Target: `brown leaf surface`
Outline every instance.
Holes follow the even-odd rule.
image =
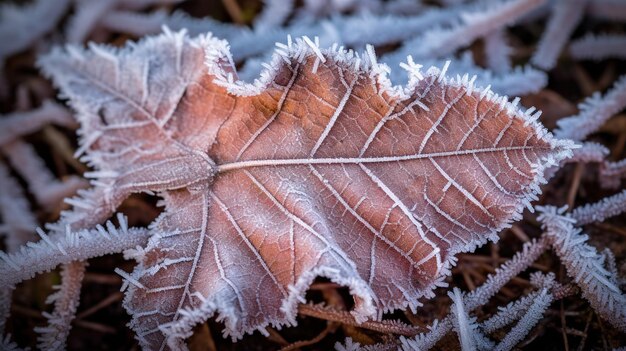
[[[356,58],[353,54],[317,48],[300,39],[276,57],[256,86],[236,82],[225,43],[208,37],[190,39],[180,34],[167,33],[118,52],[99,49],[72,54],[55,52],[42,64],[80,113],[84,140],[90,161],[106,176],[113,198],[134,191],[162,191],[165,211],[152,226],[153,236],[147,248],[136,255],[139,261],[125,304],[142,345],[151,349],[165,348],[166,334],[173,349],[194,325],[216,313],[226,324],[225,333],[237,337],[269,325],[293,325],[298,305],[311,282],[320,275],[349,288],[357,301],[352,314],[360,321],[381,318],[384,311],[419,306],[418,298],[432,296],[432,289],[448,275],[455,253],[475,249],[511,223],[538,191],[544,167],[568,156],[569,144],[554,139],[513,105],[484,90],[474,89],[465,79],[449,80],[434,67],[406,87],[391,87],[372,55]],[[207,48],[207,66],[201,65]]]

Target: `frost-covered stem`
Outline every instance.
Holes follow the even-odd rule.
[[[169,19],[167,11],[158,10],[147,14],[123,10],[117,10],[115,11],[110,11],[100,20],[99,25],[108,30],[121,33],[125,33],[139,37],[160,32],[161,26]]]
[[[470,311],[486,304],[490,298],[496,294],[502,287],[514,277],[527,268],[548,248],[548,240],[543,236],[537,240],[534,240],[525,244],[521,251],[516,254],[512,259],[505,263],[497,269],[495,274],[489,275],[485,283],[463,297],[466,309]],[[412,339],[401,337],[402,347],[403,350],[426,350],[430,349],[444,336],[452,329],[452,318],[448,316],[441,321],[436,321],[430,328],[428,333],[421,334]]]
[[[572,157],[564,160],[563,159],[563,163],[571,163],[580,162],[584,163],[595,162],[603,162],[610,152],[606,147],[600,144],[592,142],[585,142],[580,144],[580,147],[572,150]]]
[[[58,291],[49,297],[49,302],[55,302],[53,313],[48,315],[49,323],[48,327],[39,329],[42,334],[39,338],[40,343],[44,345],[49,344],[63,350],[80,298],[80,285],[87,263],[79,260],[63,264],[61,271],[62,275],[61,285],[57,286]],[[47,227],[52,230],[48,240],[54,242],[63,238],[71,237],[69,241],[75,244],[81,234],[79,233],[72,237],[72,230],[79,230],[83,228],[92,228],[105,221],[112,213],[111,204],[106,202],[106,188],[97,187],[89,190],[80,190],[78,196],[66,201],[74,205],[74,209],[62,212],[60,221]],[[118,214],[118,219],[122,230],[127,231],[126,219]],[[102,226],[96,229],[103,237],[110,237]],[[118,233],[109,221],[106,229],[113,234]],[[86,229],[81,230],[88,233]],[[68,306],[73,308],[68,310]]]
[[[21,188],[17,181],[11,177],[7,168],[0,162],[0,213],[5,227],[6,245],[7,251],[11,252],[14,251],[26,242],[31,241],[35,238],[33,230],[37,225],[37,220],[31,211],[28,201],[22,192]]]
[[[556,289],[561,283],[556,282],[556,278],[555,274],[551,272],[547,274],[538,271],[530,274],[530,284],[539,289],[545,288],[550,289]]]
[[[11,341],[11,335],[4,336],[0,335],[0,350],[7,351],[22,351],[15,342]],[[29,351],[30,349],[29,348],[24,351]]]
[[[41,334],[38,338],[38,347],[43,350],[58,351],[65,350],[67,347],[66,343],[71,327],[71,322],[74,318],[78,306],[81,286],[86,266],[83,262],[77,261],[64,265],[61,271],[62,284],[54,287],[58,291],[49,296],[46,303],[54,303],[54,309],[52,313],[43,313],[48,321],[48,326],[35,328],[35,331]]]
[[[530,62],[543,69],[549,70],[554,67],[560,54],[571,34],[574,30],[582,17],[588,0],[557,0],[553,10],[553,14],[550,18],[548,25]]]
[[[0,145],[7,143],[23,135],[35,132],[42,128],[43,126],[51,123],[70,128],[76,128],[77,124],[70,111],[66,108],[52,101],[44,101],[40,108],[24,112],[17,112],[6,115],[0,118]]]
[[[10,176],[7,168],[0,162],[0,215],[6,227],[5,240],[5,245],[8,252],[12,252],[16,250],[25,243],[34,239],[33,230],[36,226],[37,222],[29,207],[29,203],[22,192],[20,185]],[[2,286],[0,289],[0,337],[4,336],[6,321],[10,312],[11,302],[11,298],[14,287],[8,286]]]
[[[541,214],[538,218],[542,223],[546,236],[550,241],[556,253],[565,267],[568,274],[580,288],[583,296],[591,305],[598,314],[622,332],[626,331],[626,297],[615,283],[617,279],[605,266],[605,257],[597,252],[595,248],[587,244],[588,236],[581,233],[580,229],[574,227],[576,220],[569,215],[565,213],[566,207],[558,208],[552,206],[538,207]]]
[[[298,313],[301,315],[308,316],[355,326],[362,328],[373,330],[383,333],[413,336],[417,334],[418,330],[416,327],[397,321],[381,320],[383,321],[371,321],[369,320],[362,323],[357,323],[353,315],[346,311],[336,310],[332,308],[320,305],[302,304],[298,306]]]
[[[66,181],[62,182],[58,181],[48,169],[42,160],[31,145],[17,139],[11,142],[6,144],[1,147],[3,152],[9,159],[12,165],[17,171],[27,182],[29,187],[29,191],[34,195],[38,203],[49,209],[58,204],[60,200],[74,194],[77,189],[83,188],[88,185],[86,181],[77,177],[69,177]]]
[[[98,23],[102,17],[116,5],[116,1],[81,1],[77,3],[77,8],[74,15],[70,20],[66,28],[66,42],[76,44],[81,43],[87,39],[91,31]]]
[[[343,344],[339,342],[336,342],[334,346],[335,350],[336,351],[358,351],[362,350],[361,344],[357,342],[353,341],[351,337],[347,337],[344,342]]]
[[[506,30],[497,30],[484,36],[484,43],[487,67],[496,73],[501,74],[511,70],[511,66],[510,57],[512,50],[508,44],[506,38]]]
[[[530,266],[548,247],[548,241],[544,236],[536,240],[534,240],[524,245],[521,251],[517,253],[514,257],[496,269],[496,273],[488,276],[487,281],[475,290],[466,294],[465,301],[468,310],[473,310],[486,304],[490,298],[496,294],[502,287],[514,277]]]
[[[48,1],[50,0],[38,0],[30,2],[24,6],[17,6],[12,3],[4,2],[0,7],[0,44],[0,65],[4,59],[29,47],[41,37],[53,29],[60,18],[65,14],[70,1],[66,0]]]
[[[542,290],[538,297],[532,300],[532,303],[525,314],[513,328],[509,331],[501,342],[495,347],[495,351],[511,350],[524,338],[543,316],[545,311],[553,301],[553,296],[545,289]]]
[[[498,312],[480,324],[481,329],[486,333],[492,333],[508,325],[521,318],[524,312],[528,310],[540,293],[539,291],[533,291],[527,295],[508,304],[504,307],[499,307]]]
[[[41,196],[46,192],[49,185],[54,184],[56,180],[35,150],[33,146],[21,140],[17,139],[2,146],[2,151],[9,160],[12,166],[28,184],[29,191],[37,198],[39,202]]]
[[[263,0],[263,9],[261,13],[255,17],[254,24],[255,31],[263,31],[279,26],[284,23],[294,9],[294,0]]]
[[[612,282],[619,287],[624,280],[619,274],[614,254],[612,252],[609,248],[605,248],[601,253],[604,257],[605,263],[608,270],[611,274]]]
[[[571,215],[576,221],[577,225],[585,225],[594,222],[601,222],[608,218],[619,215],[626,212],[626,190],[624,190],[617,194],[604,198],[598,202],[578,207],[573,210]]]
[[[400,337],[401,345],[401,350],[406,351],[411,351],[428,350],[434,347],[436,343],[453,329],[452,317],[449,315],[440,322],[437,319],[429,328],[429,332],[421,334],[413,338],[406,338],[402,336]]]
[[[460,289],[454,288],[453,292],[448,293],[454,303],[451,308],[452,320],[453,326],[459,337],[460,346],[463,351],[473,351],[478,349],[483,350],[487,350],[493,348],[493,342],[483,335],[479,329],[475,318],[469,316]]]
[[[41,230],[42,240],[22,246],[18,252],[10,253],[0,252],[1,263],[0,268],[0,286],[13,286],[22,281],[32,278],[37,274],[51,270],[60,265],[113,253],[117,253],[146,244],[148,237],[148,230],[143,228],[135,228],[125,229],[124,224],[118,229],[107,223],[107,231],[103,228],[89,230],[69,231],[63,236],[59,238],[50,237]]]
[[[452,320],[454,328],[458,335],[462,351],[472,351],[477,349],[477,348],[470,325],[470,318],[464,307],[463,299],[459,288],[454,288],[453,292],[448,294],[454,303],[451,307],[451,312],[454,317]]]
[[[626,35],[613,35],[609,34],[594,36],[596,35],[591,34],[574,41],[570,44],[569,51],[573,59],[588,59],[598,61],[611,58],[622,59],[626,59]]]
[[[623,159],[617,162],[605,162],[602,166],[600,170],[600,182],[603,188],[618,188],[622,179],[626,177],[626,159]]]
[[[423,35],[405,43],[403,47],[409,50],[401,56],[411,54],[416,57],[442,57],[448,55],[482,37],[513,23],[521,17],[545,3],[545,0],[512,0],[489,5],[488,12],[483,8],[478,8],[474,11],[460,14],[463,22],[449,29],[435,29],[427,32]]]
[[[603,145],[593,142],[584,142],[578,145],[581,146],[572,150],[572,157],[560,161],[560,166],[548,168],[545,173],[546,179],[551,179],[562,166],[569,163],[591,163],[595,162],[600,163],[604,163],[606,158],[611,152]]]
[[[5,331],[6,323],[10,313],[11,305],[12,293],[14,289],[13,287],[2,287],[0,290],[0,338],[4,335]]]
[[[588,6],[588,10],[589,15],[597,18],[610,20],[621,21],[626,21],[626,3],[622,0],[592,0]]]
[[[579,105],[580,113],[576,115],[559,120],[557,124],[558,128],[554,131],[555,136],[563,139],[582,140],[596,131],[610,118],[626,107],[626,75],[619,78],[614,84],[612,88],[603,96],[597,93],[587,98],[583,103]]]
[[[465,9],[470,9],[469,5],[460,5],[459,7],[451,8],[430,8],[415,16],[397,15],[369,15],[365,14],[337,17],[333,24],[337,27],[341,39],[345,45],[356,47],[367,44],[376,45],[381,45],[401,42],[415,36],[415,33],[423,32],[437,26],[449,25],[455,21],[458,17],[459,12]]]

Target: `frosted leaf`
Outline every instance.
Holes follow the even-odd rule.
[[[40,59],[39,64],[61,89],[77,113],[77,118],[81,124],[79,153],[87,154],[82,158],[97,170],[85,175],[107,185],[110,191],[106,199],[111,204],[115,204],[132,192],[144,190],[147,184],[155,191],[186,186],[212,177],[212,161],[202,152],[212,144],[215,131],[221,122],[212,115],[226,114],[227,105],[206,101],[207,109],[186,102],[190,99],[202,100],[203,96],[217,96],[210,91],[218,88],[210,84],[203,62],[205,57],[202,48],[215,39],[203,35],[192,41],[185,39],[184,33],[167,33],[158,37],[145,39],[138,45],[119,50],[111,47],[92,45],[88,51],[69,45],[66,50],[57,49]]]
[[[320,275],[349,288],[357,304],[352,312],[357,322],[381,318],[383,311],[416,307],[449,272],[455,253],[475,249],[509,225],[538,193],[544,168],[571,154],[569,142],[556,140],[526,113],[490,91],[474,88],[468,76],[451,79],[434,67],[406,87],[392,86],[371,48],[363,54],[319,47],[314,39],[304,38],[280,47],[268,67],[254,84],[238,81],[227,43],[208,37],[188,38],[182,33],[165,33],[118,51],[94,45],[87,52],[73,48],[52,53],[41,63],[80,114],[83,150],[98,169],[92,176],[123,191],[161,191],[166,211],[151,226],[152,238],[139,258],[125,302],[141,344],[147,348],[178,347],[195,324],[215,314],[226,324],[225,333],[236,338],[255,330],[265,331],[266,326],[294,325],[297,306],[311,282]],[[201,66],[205,50],[207,66]]]

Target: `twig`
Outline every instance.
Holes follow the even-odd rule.
[[[590,311],[588,315],[587,322],[586,320],[585,327],[583,334],[584,333],[580,342],[577,350],[579,351],[583,351],[586,340],[588,336],[588,330],[593,316],[593,312]]]
[[[419,329],[413,326],[408,325],[398,321],[390,321],[386,320],[380,321],[367,321],[359,324],[349,312],[345,311],[340,311],[319,305],[301,304],[298,308],[299,314],[307,316],[350,325],[376,331],[383,333],[388,333],[409,336],[415,336],[419,331]]]
[[[238,24],[244,24],[244,20],[243,15],[241,9],[237,3],[236,0],[222,0],[223,5],[233,21],[234,22]]]
[[[567,196],[567,203],[569,208],[573,208],[576,197],[581,181],[584,168],[584,164],[578,163],[575,168],[570,187]]]
[[[280,351],[289,351],[297,349],[306,346],[314,345],[323,339],[331,332],[335,330],[337,326],[336,323],[328,322],[326,328],[320,333],[315,337],[309,340],[299,341],[295,342],[280,349]]]
[[[78,321],[78,320],[74,322],[76,326],[107,334],[116,334],[117,330],[114,328],[98,323],[82,320]]]
[[[97,312],[113,303],[117,302],[122,300],[124,295],[120,292],[115,292],[99,302],[95,305],[87,309],[80,313],[76,315],[76,320],[80,320],[85,318]]]

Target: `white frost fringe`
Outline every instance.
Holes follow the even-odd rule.
[[[158,327],[166,335],[168,345],[173,349],[178,349],[184,345],[184,340],[190,336],[195,325],[218,313],[217,320],[226,322],[225,336],[231,336],[235,341],[248,333],[258,331],[265,335],[269,335],[265,328],[270,325],[279,329],[283,326],[296,326],[297,304],[306,302],[304,298],[307,290],[317,277],[327,278],[333,282],[349,288],[351,295],[355,297],[356,301],[355,309],[351,312],[357,322],[363,322],[371,318],[375,318],[377,312],[374,305],[374,294],[365,281],[358,277],[345,277],[335,268],[323,266],[316,268],[301,275],[296,283],[288,288],[289,294],[284,300],[280,309],[284,314],[284,318],[279,320],[267,320],[262,324],[246,330],[236,330],[237,318],[229,307],[224,305],[218,301],[209,300],[202,296],[196,295],[202,302],[200,307],[192,309],[185,309],[180,313],[181,317],[177,320]]]
[[[419,66],[410,59],[403,66],[408,72],[410,80],[409,86],[393,86],[387,76],[390,70],[386,65],[378,63],[371,46],[362,54],[349,50],[345,50],[335,45],[329,49],[320,49],[318,40],[305,37],[290,41],[285,45],[279,44],[271,62],[261,74],[261,77],[252,84],[245,83],[237,79],[233,61],[226,41],[218,40],[208,36],[193,40],[194,45],[204,46],[206,50],[206,61],[209,72],[215,76],[215,82],[225,87],[232,93],[243,95],[253,95],[262,92],[274,78],[282,64],[290,64],[294,61],[301,62],[306,59],[315,59],[315,67],[329,59],[354,70],[369,74],[377,83],[380,94],[386,94],[401,99],[410,98],[416,84],[426,75],[434,78],[443,84],[460,87],[482,99],[488,99],[496,103],[513,118],[520,118],[527,124],[532,125],[538,136],[546,138],[553,148],[561,149],[559,154],[544,160],[534,166],[535,180],[525,196],[525,200],[515,211],[514,219],[518,217],[524,207],[530,207],[530,203],[540,191],[538,184],[544,181],[543,170],[547,166],[556,164],[559,160],[570,155],[573,146],[570,142],[556,140],[541,126],[536,121],[540,114],[530,109],[524,113],[520,112],[516,100],[511,103],[506,97],[502,97],[487,89],[474,87],[474,79],[466,75],[451,79],[446,76],[446,64],[442,70],[431,68],[423,75]],[[352,288],[353,295],[362,297],[363,304],[357,306],[354,312],[356,320],[362,320],[373,315],[372,293],[363,282],[342,277],[336,272],[323,270],[316,273]],[[302,277],[301,286],[297,286],[291,298],[286,300],[282,310],[293,320],[298,299],[315,276],[309,275]],[[188,327],[199,314],[189,311],[186,318],[164,327],[171,335],[183,336],[189,331]],[[443,276],[449,273],[449,269],[454,263],[452,252],[448,261],[444,262],[441,274],[428,289],[443,284]],[[203,315],[216,309],[226,311],[209,302],[197,312]],[[166,35],[175,36],[181,40],[187,40],[184,32],[173,34],[166,30]],[[460,248],[456,251],[470,250],[484,242],[476,242],[469,246]],[[501,228],[497,228],[488,238],[494,240],[498,237],[494,234],[509,224],[504,224]],[[417,300],[408,304],[413,309],[418,304]],[[82,58],[83,53],[79,51],[72,52]],[[134,243],[124,248],[138,246]],[[14,258],[8,256],[8,263]],[[157,40],[153,38],[146,41]],[[65,246],[61,245],[60,250]]]
[[[106,225],[106,229],[98,224],[97,229],[73,231],[67,230],[64,236],[57,238],[52,238],[38,227],[37,231],[42,240],[35,242],[31,242],[23,246],[17,251],[13,253],[6,253],[0,250],[0,260],[7,264],[0,266],[0,286],[13,286],[20,282],[31,278],[36,274],[52,270],[58,265],[124,251],[124,250],[145,245],[148,239],[148,230],[141,228],[128,228],[125,217],[118,215],[120,227],[116,229],[109,221]]]

